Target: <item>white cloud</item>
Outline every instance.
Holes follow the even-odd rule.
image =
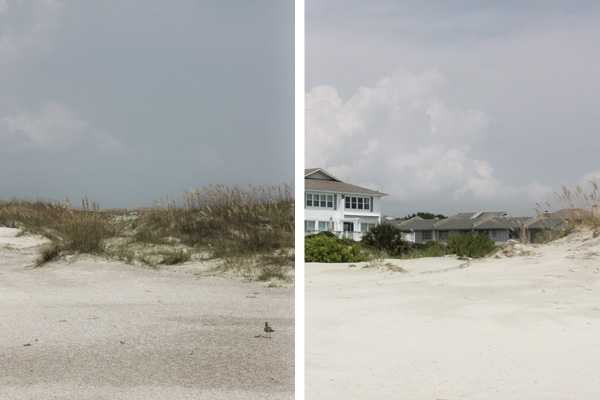
[[[1,149],[8,152],[19,151],[25,149],[44,149],[57,151],[66,149],[75,144],[81,142],[93,145],[100,150],[117,150],[123,148],[123,144],[113,137],[103,132],[90,128],[87,122],[80,118],[71,108],[64,104],[56,102],[47,102],[41,106],[37,115],[26,111],[20,111],[0,119],[0,140],[3,144]]]
[[[429,107],[426,112],[430,119],[431,133],[437,135],[442,135],[454,137],[467,137],[481,133],[490,121],[490,117],[481,111],[471,109],[466,111],[460,110],[449,110],[447,106],[436,97],[430,101]]]
[[[548,193],[549,187],[536,182],[520,187],[507,185],[495,176],[493,167],[488,161],[479,159],[472,152],[474,142],[483,138],[493,121],[484,111],[473,108],[465,109],[453,105],[446,89],[447,79],[436,69],[415,75],[401,68],[371,87],[362,87],[346,101],[341,98],[337,90],[330,85],[314,87],[306,96],[306,167],[324,167],[341,179],[357,184],[361,182],[378,182],[372,188],[388,193],[394,201],[417,201],[432,198],[460,202],[466,199],[484,202],[492,200],[539,199]]]

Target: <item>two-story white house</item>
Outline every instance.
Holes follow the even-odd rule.
[[[359,241],[363,234],[381,222],[381,200],[386,194],[373,190],[345,183],[324,170],[320,168],[305,169],[305,235],[315,234],[324,231],[330,231],[336,235],[349,237]]]

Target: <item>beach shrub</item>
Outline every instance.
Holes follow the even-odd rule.
[[[305,237],[305,262],[322,262],[326,263],[345,262],[359,262],[368,260],[367,253],[363,251],[359,243],[347,238],[340,239],[334,235],[328,235],[326,231],[315,235]]]
[[[410,247],[409,243],[403,240],[402,237],[401,230],[395,226],[387,223],[383,223],[371,229],[363,235],[361,242],[366,245],[381,250],[385,250],[390,256],[397,256],[405,253],[409,251]]]
[[[480,258],[492,252],[496,247],[494,241],[486,234],[479,234],[476,237],[472,231],[467,234],[458,234],[450,235],[448,239],[448,249],[450,253],[455,254],[461,257]]]
[[[447,255],[449,251],[448,247],[443,243],[435,241],[432,241],[424,243],[415,243],[411,244],[408,254],[409,258],[435,257],[442,257]]]

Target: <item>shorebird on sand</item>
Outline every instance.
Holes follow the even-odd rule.
[[[271,333],[275,331],[268,325],[268,322],[265,322],[265,326],[264,329],[267,338],[271,338]]]

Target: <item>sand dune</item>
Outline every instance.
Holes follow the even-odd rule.
[[[17,230],[0,227],[0,319],[2,339],[0,343],[0,399],[264,399],[291,399],[294,395],[294,287],[269,288],[267,283],[251,283],[215,276],[202,276],[165,269],[159,271],[88,257],[79,257],[32,268],[38,246],[44,239],[31,236],[18,236]],[[256,336],[262,333],[266,319],[275,330],[271,340]],[[187,264],[185,270],[204,270],[202,265]]]
[[[467,263],[450,257],[414,260],[386,260],[407,269],[405,274],[370,268],[351,267],[347,264],[323,264],[309,263],[306,267],[306,399],[353,399],[377,398],[396,399],[600,399],[600,238],[594,238],[592,231],[581,231],[546,245],[525,245],[510,242],[488,258]]]

